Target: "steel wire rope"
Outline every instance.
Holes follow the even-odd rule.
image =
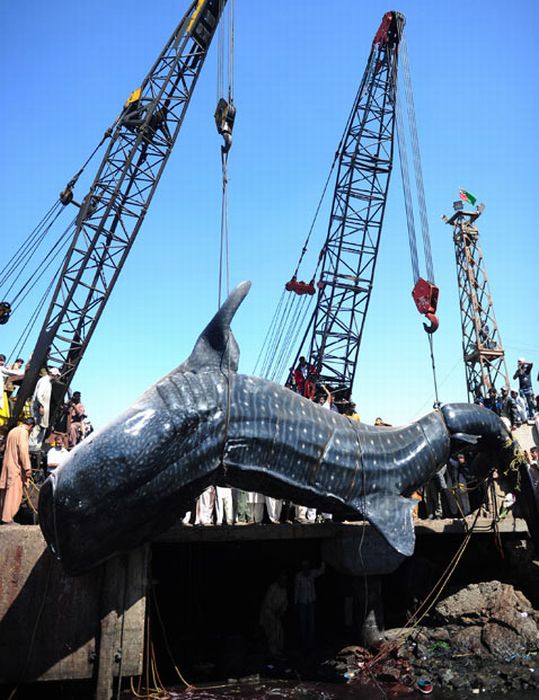
[[[308,309],[307,298],[305,297],[299,301],[297,310],[294,318],[288,326],[288,330],[282,344],[281,359],[275,370],[275,381],[280,381],[286,369],[289,376],[294,367],[286,367],[289,363],[289,359],[293,344],[298,334],[298,329],[304,321],[305,315],[305,309]]]
[[[221,211],[218,289],[218,307],[221,306],[223,287],[225,287],[228,296],[230,292],[229,234],[228,203],[228,156],[231,143],[231,133],[228,133],[230,141],[225,140],[225,145],[221,146],[222,184]],[[229,105],[233,108],[234,76],[233,70],[234,36],[234,23],[233,2],[228,8],[227,59],[228,65],[227,78],[228,76],[227,93]],[[224,94],[224,80],[225,66],[224,51],[225,37],[224,22],[220,22],[218,29],[218,59],[217,94],[218,105]],[[220,16],[222,16],[225,0],[219,0]]]
[[[272,319],[268,327],[264,340],[262,344],[253,369],[253,374],[256,374],[259,365],[263,354],[270,337],[270,333],[272,330],[284,300],[286,290],[283,289],[282,293],[276,308],[273,315]]]
[[[235,72],[234,68],[235,38],[235,11],[234,0],[229,0],[228,7],[229,24],[228,27],[228,92],[229,103],[233,103],[234,99],[234,82]]]
[[[12,257],[0,271],[0,288],[5,284],[7,280],[15,270],[17,266],[17,260],[20,254],[32,239],[45,225],[48,219],[54,214],[55,210],[60,210],[54,217],[53,221],[48,224],[46,232],[48,232],[64,208],[63,202],[59,199],[54,203],[36,226],[19,247]],[[111,135],[111,129],[108,129],[104,134],[101,140],[91,153],[78,171],[68,183],[67,188],[71,188],[75,185],[79,178],[104,142]],[[7,266],[10,266],[10,270],[6,272]],[[44,238],[43,234],[39,242]],[[11,286],[7,293],[11,290]],[[23,267],[19,273],[22,272]]]
[[[292,296],[286,296],[286,291],[283,291],[279,304],[282,308],[279,313],[279,317],[277,322],[273,322],[268,329],[268,334],[271,330],[271,335],[266,347],[266,351],[260,369],[260,375],[269,380],[269,375],[275,355],[279,347],[282,336],[284,319],[290,307],[294,300]]]
[[[300,320],[300,314],[298,314],[298,320],[295,327],[293,335],[297,337],[302,332],[304,333],[306,322],[307,317],[310,311],[311,297],[306,297],[306,301],[302,316]],[[288,353],[291,348],[291,342],[288,348]],[[291,369],[294,370],[293,366]],[[291,339],[294,340],[294,338]]]
[[[44,274],[57,257],[63,252],[61,247],[71,230],[74,219],[60,236],[54,245],[50,249],[43,261],[44,262],[49,261],[40,271],[37,277],[31,275],[19,291],[12,301],[12,305],[16,302],[22,303],[33,289]],[[23,292],[25,292],[22,297]]]
[[[285,334],[280,336],[279,343],[279,352],[273,357],[271,381],[279,381],[282,374],[287,363],[288,357],[294,334],[294,328],[300,315],[305,299],[297,297],[296,308],[285,330]]]
[[[287,295],[286,288],[282,294],[271,324],[266,335],[271,334],[271,338],[267,344],[263,362],[261,367],[260,374],[267,379],[269,379],[269,375],[275,362],[275,356],[281,344],[285,327],[285,319],[290,313],[290,308],[297,299],[297,295],[293,294]],[[277,312],[285,299],[284,306],[280,312],[278,319]],[[259,352],[264,352],[264,345]]]
[[[38,317],[42,310],[46,300],[50,293],[61,268],[59,268],[56,275],[52,279],[44,294],[43,295],[17,341],[14,350],[10,353],[9,360],[10,362],[13,357],[19,357],[22,353],[23,350],[34,327]]]
[[[280,358],[282,350],[283,340],[283,335],[282,333],[278,339],[277,337],[277,343],[275,349],[275,354],[270,359],[269,365],[264,375],[268,379],[274,381],[276,365],[281,362]],[[286,314],[283,318],[282,328],[284,329],[288,328],[288,321],[292,312],[299,302],[299,297],[295,294],[286,310]]]
[[[272,335],[268,343],[261,369],[261,375],[266,378],[271,370],[274,360],[282,339],[282,335],[284,331],[285,323],[285,319],[290,312],[290,306],[293,305],[296,297],[293,295],[286,296],[286,290],[284,290],[281,299],[286,300],[278,320],[274,325],[273,329],[267,329],[272,331]]]
[[[396,94],[396,122],[400,169],[403,188],[410,254],[414,283],[420,278],[417,248],[417,241],[410,183],[406,139],[399,92],[397,89]]]
[[[412,196],[408,164],[408,157],[400,91],[396,89],[396,115],[397,135],[399,150],[399,157],[405,204],[411,262],[414,280],[414,285],[420,279],[415,222],[412,200]],[[411,79],[408,74],[408,81],[405,74],[404,78],[408,117],[408,127],[411,135],[415,180],[420,213],[424,252],[425,264],[429,280],[434,283],[434,276],[424,192],[418,141],[417,130],[413,105],[413,96],[408,94],[411,90]],[[428,338],[435,397],[435,408],[440,405],[432,334],[428,332]],[[409,65],[405,59],[403,63],[404,73],[409,72]]]
[[[17,275],[13,280],[10,285],[4,293],[6,297],[10,294],[18,280],[24,271],[29,265],[41,244],[49,232],[56,221],[62,213],[62,210],[57,212],[52,220],[44,230],[36,237],[31,246],[24,259],[24,264],[17,269],[17,261],[15,261],[6,277],[6,283],[7,281],[7,277],[12,275],[16,271]],[[11,302],[13,304],[24,289],[24,285],[23,288],[19,290]],[[21,262],[23,258],[21,257],[18,262]]]
[[[216,98],[218,103],[223,94],[224,74],[224,24],[221,20],[218,25],[217,42],[217,83],[216,87],[217,93]],[[219,17],[221,17],[224,9],[224,0],[219,0]]]
[[[54,212],[54,210],[61,206],[61,203],[57,200],[27,237],[20,245],[18,249],[6,263],[0,271],[0,288],[4,285],[16,268],[21,253],[47,222]]]
[[[349,114],[344,130],[342,134],[337,148],[317,206],[305,241],[297,264],[292,277],[297,277],[298,272],[304,257],[308,249],[308,245],[312,234],[331,179],[336,164],[340,156],[343,143],[349,131],[354,114],[354,105]],[[277,322],[279,308],[282,304],[282,295],[275,313],[267,333],[266,338],[260,350],[259,357],[264,353],[264,349],[268,336],[274,337],[276,333],[275,329],[272,329],[272,325]],[[322,262],[322,255],[319,255],[317,263],[312,276],[313,280]],[[265,377],[270,370],[269,367],[266,372],[262,369],[261,374]],[[266,350],[265,357],[268,357],[270,344]],[[258,358],[255,367],[260,363]],[[264,366],[264,360],[261,366]]]
[[[223,287],[224,286],[228,296],[230,289],[229,248],[228,206],[228,154],[222,151],[222,187],[221,210],[220,241],[219,263],[218,286],[218,307],[221,306]],[[223,275],[225,278],[225,283],[223,286]]]
[[[427,212],[421,159],[412,86],[408,52],[406,38],[404,33],[400,47],[400,54],[402,61],[404,83],[407,106],[408,122],[409,130],[411,138],[415,180],[423,242],[425,262],[428,280],[435,283],[432,256],[430,236]]]
[[[268,354],[265,366],[262,369],[262,377],[272,381],[272,377],[275,372],[275,366],[277,362],[277,357],[280,357],[280,353],[286,328],[287,321],[298,301],[298,297],[295,295],[288,297],[282,312],[279,324],[276,329],[276,332],[274,336],[273,345],[268,348]]]
[[[299,334],[299,330],[304,323],[306,314],[309,309],[309,297],[305,296],[300,300],[297,311],[295,316],[295,320],[290,323],[288,331],[283,344],[282,355],[282,359],[277,368],[275,374],[276,380],[283,376],[289,358],[293,343]],[[288,369],[288,374],[290,374],[290,370],[293,370],[293,367]]]
[[[330,181],[337,162],[341,155],[341,151],[344,142],[349,132],[355,113],[355,106],[358,99],[357,94],[349,114],[332,162],[330,169],[309,229],[308,234],[303,246],[298,263],[294,272],[294,276],[297,276],[298,271],[304,257],[308,249],[308,244],[316,223]],[[320,254],[315,270],[315,275],[321,263],[322,257]],[[363,85],[360,85],[359,92],[361,92]]]

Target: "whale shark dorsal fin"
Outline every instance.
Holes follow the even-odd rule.
[[[244,281],[239,284],[230,294],[209,323],[199,337],[189,358],[178,369],[195,373],[211,369],[221,368],[225,371],[237,372],[239,363],[239,347],[230,329],[231,322],[238,308],[250,290],[251,281]]]
[[[373,494],[362,498],[360,506],[366,518],[380,533],[395,550],[405,556],[411,556],[414,550],[415,538],[414,526],[412,518],[412,510],[417,505],[416,501],[398,495],[382,494]]]

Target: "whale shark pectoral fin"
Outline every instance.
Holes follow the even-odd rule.
[[[238,308],[250,290],[251,281],[244,281],[233,290],[201,334],[198,339],[190,356],[178,369],[185,371],[198,372],[204,369],[219,368],[229,371],[237,372],[239,363],[239,347],[230,329],[230,324]]]
[[[367,496],[361,500],[361,510],[367,519],[396,551],[405,556],[410,556],[414,553],[415,539],[415,534],[412,516],[412,511],[418,502],[399,495],[385,495],[381,494]]]

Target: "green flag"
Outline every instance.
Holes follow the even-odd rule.
[[[459,190],[459,195],[460,199],[466,202],[467,202],[473,206],[476,203],[477,199],[474,195],[469,192],[462,189]]]

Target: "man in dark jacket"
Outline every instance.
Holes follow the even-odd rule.
[[[527,404],[527,409],[528,419],[533,420],[535,413],[534,398],[531,379],[531,370],[533,366],[533,362],[529,362],[523,358],[519,358],[517,362],[517,369],[512,379],[519,379],[519,392]]]
[[[502,409],[502,400],[497,394],[497,390],[493,387],[491,387],[488,392],[488,396],[483,403],[484,407],[494,412],[501,417]]]

